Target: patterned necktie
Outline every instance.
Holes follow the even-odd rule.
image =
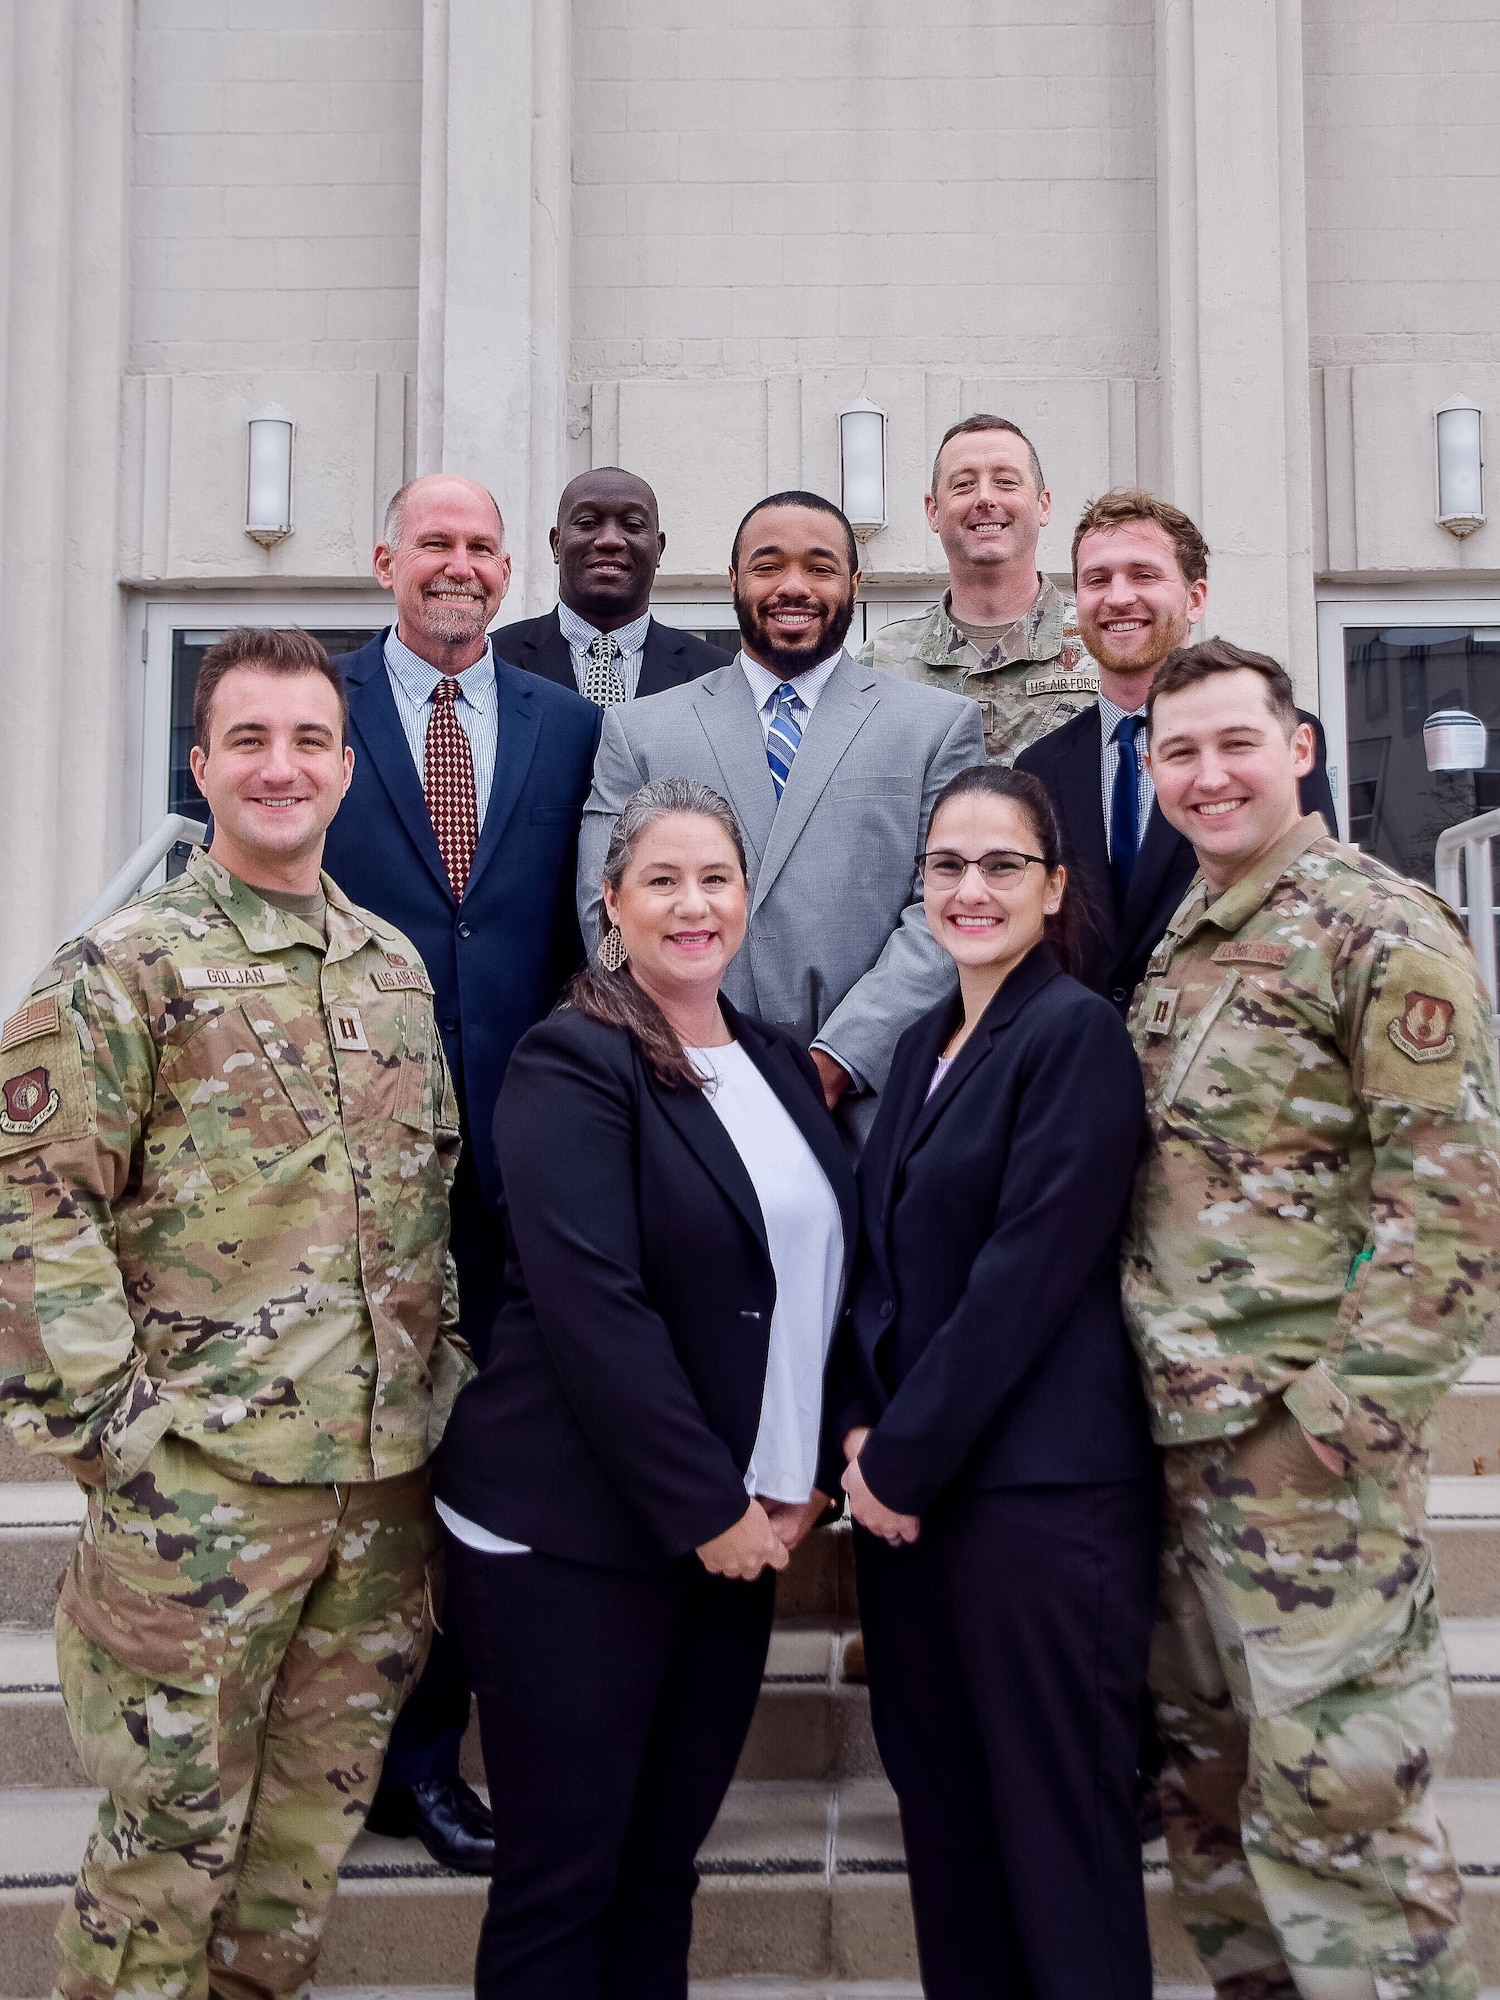
[[[622,653],[614,634],[597,634],[590,646],[582,690],[584,696],[602,709],[623,703],[627,699],[621,664]]]
[[[800,744],[802,732],[798,713],[805,706],[791,684],[782,683],[776,692],[766,743],[767,757],[778,802],[781,798]]]
[[[456,714],[455,703],[460,690],[457,677],[444,676],[433,691],[425,743],[423,789],[438,846],[456,899],[462,899],[478,839],[477,799],[471,746]]]
[[[1137,715],[1124,715],[1113,732],[1118,756],[1112,800],[1110,835],[1110,858],[1118,890],[1122,899],[1128,890],[1137,856],[1139,841],[1139,782],[1140,766],[1136,743],[1137,732],[1144,724],[1144,718]]]

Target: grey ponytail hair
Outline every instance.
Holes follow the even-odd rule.
[[[671,1088],[704,1089],[705,1081],[690,1062],[660,1008],[633,977],[628,962],[613,971],[594,960],[576,974],[566,989],[559,1005],[575,1008],[590,1018],[628,1029],[658,1081]],[[734,849],[743,879],[749,877],[743,836],[732,807],[719,793],[697,780],[670,778],[648,782],[627,800],[612,828],[603,869],[603,882],[617,894],[643,833],[666,818],[693,815],[713,820],[726,832]]]

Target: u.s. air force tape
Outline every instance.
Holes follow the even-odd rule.
[[[1289,964],[1294,954],[1294,947],[1287,943],[1257,938],[1228,940],[1217,947],[1211,955],[1214,963],[1261,965],[1282,970]]]
[[[254,961],[254,963],[182,968],[179,975],[185,990],[199,990],[219,988],[260,988],[287,982],[288,975],[285,966]]]

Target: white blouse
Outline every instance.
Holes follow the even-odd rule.
[[[749,1494],[793,1502],[805,1501],[811,1492],[817,1463],[823,1372],[831,1342],[843,1275],[844,1245],[840,1209],[828,1180],[805,1138],[773,1089],[739,1043],[686,1051],[708,1085],[706,1095],[743,1162],[762,1211],[777,1290],[769,1335],[767,1371],[759,1428],[745,1483]]]

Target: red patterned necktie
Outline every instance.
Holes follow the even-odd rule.
[[[478,839],[477,798],[470,742],[456,716],[455,703],[460,690],[457,677],[445,675],[434,688],[425,744],[423,785],[427,806],[440,852],[456,899],[462,899]]]

